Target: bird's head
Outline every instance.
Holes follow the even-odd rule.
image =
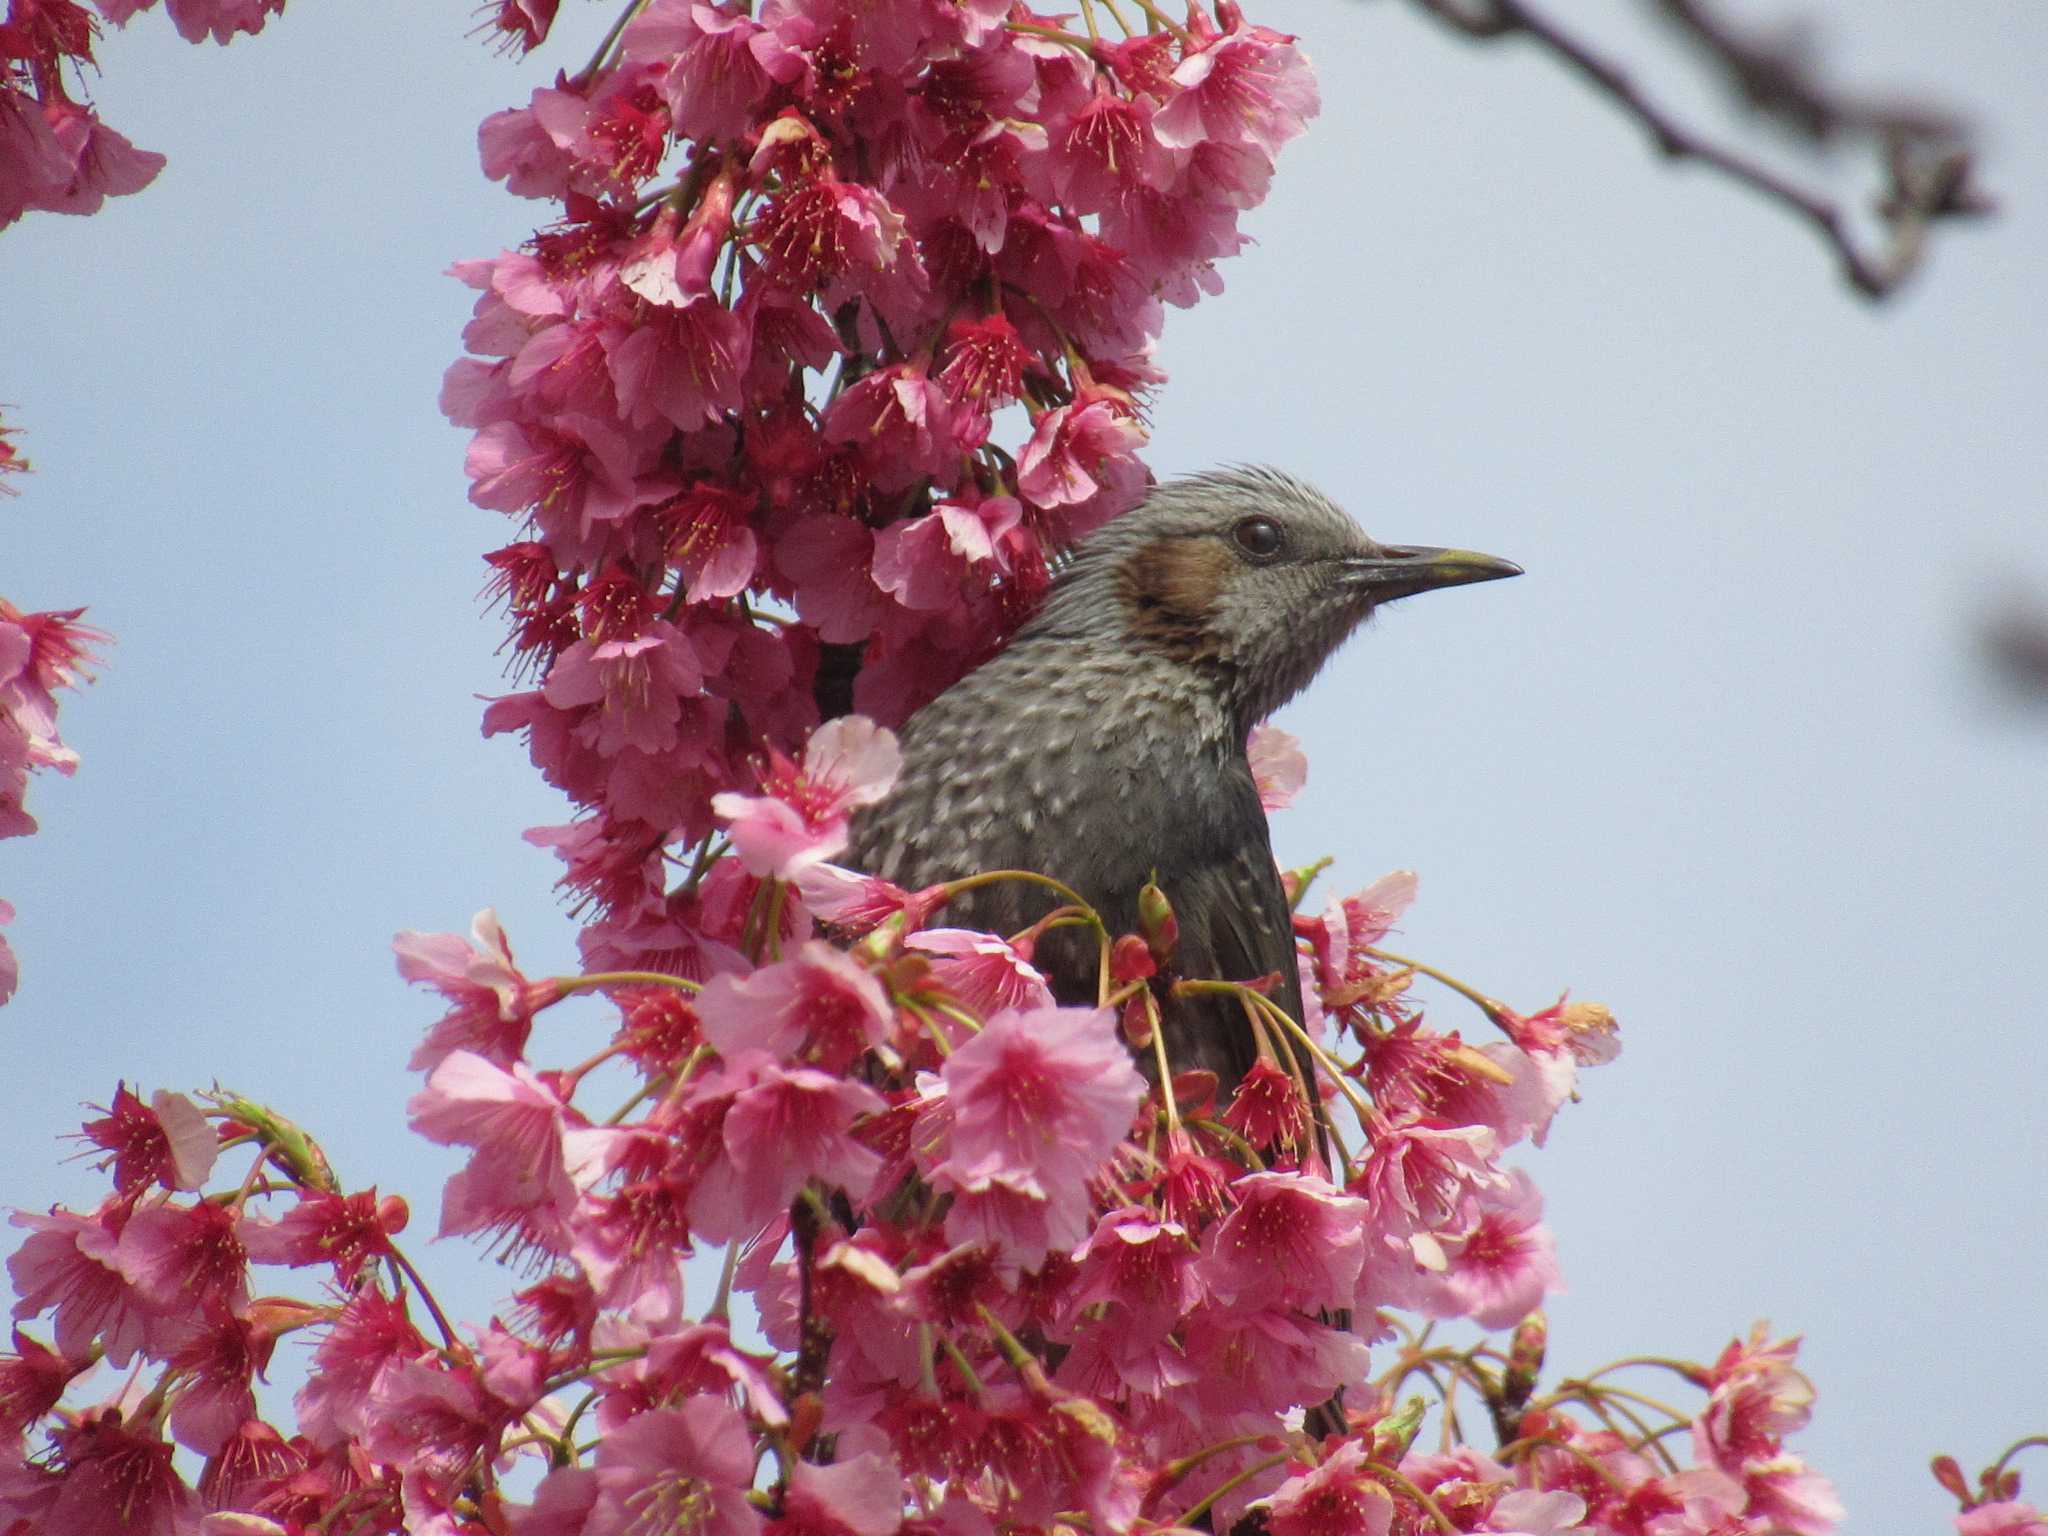
[[[1465,550],[1378,544],[1339,506],[1303,482],[1269,468],[1235,468],[1165,483],[1078,548],[1042,615],[1045,628],[1164,657],[1202,671],[1227,692],[1240,723],[1248,728],[1304,688],[1339,644],[1382,603],[1438,588],[1493,580],[1521,573],[1511,562]]]

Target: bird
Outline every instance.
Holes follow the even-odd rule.
[[[1307,686],[1338,647],[1383,604],[1421,592],[1521,575],[1515,563],[1466,550],[1376,543],[1343,508],[1305,482],[1272,467],[1238,466],[1159,483],[1135,506],[1078,543],[1061,565],[1040,607],[1000,650],[911,716],[898,733],[902,767],[888,796],[852,817],[847,863],[912,891],[988,870],[1030,870],[1065,884],[1097,910],[1112,936],[1138,928],[1140,893],[1151,881],[1167,896],[1178,928],[1169,975],[1245,982],[1278,976],[1267,995],[1300,1022],[1302,1001],[1291,909],[1246,751],[1249,732]],[[1238,999],[1212,995],[1169,998],[1160,1027],[1171,1072],[1212,1072],[1224,1102],[1256,1061],[1259,1042]],[[957,894],[947,905],[947,921],[1007,935],[1023,931],[1063,902],[1057,892],[1030,882],[1002,879]],[[1060,926],[1039,937],[1032,958],[1061,1003],[1096,1003],[1099,947],[1090,931]]]

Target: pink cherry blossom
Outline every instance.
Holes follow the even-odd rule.
[[[691,1510],[691,1528],[703,1536],[757,1536],[763,1521],[744,1496],[753,1479],[754,1455],[744,1422],[734,1410],[714,1397],[691,1396],[678,1405],[643,1413],[608,1433],[599,1448],[595,1473],[596,1495],[581,1529],[585,1536],[625,1536],[646,1528],[645,1511],[668,1508]]]
[[[911,933],[904,941],[906,948],[930,957],[932,979],[975,1014],[986,1019],[1003,1010],[1031,1010],[1053,1006],[1054,1000],[1042,974],[1002,938],[969,930],[934,928]]]
[[[1474,1215],[1465,1230],[1442,1243],[1449,1264],[1442,1280],[1449,1313],[1470,1317],[1481,1326],[1490,1329],[1510,1327],[1542,1303],[1544,1296],[1564,1288],[1550,1233],[1541,1223],[1542,1196],[1528,1174],[1516,1169],[1504,1190],[1482,1190],[1476,1198]]]
[[[1009,1175],[1040,1180],[1047,1188],[1078,1192],[1123,1138],[1144,1087],[1107,1009],[1043,1007],[999,1013],[988,1020],[979,1034],[948,1057],[941,1074],[953,1115],[947,1164],[956,1177]]]
[[[1173,83],[1179,88],[1154,119],[1153,130],[1161,144],[1182,150],[1210,140],[1253,145],[1270,158],[1320,110],[1319,95],[1306,59],[1294,46],[1291,38],[1262,27],[1239,27],[1186,58],[1173,70]]]
[[[469,942],[453,934],[403,931],[392,940],[401,977],[438,990],[453,1005],[414,1053],[409,1064],[413,1070],[432,1070],[456,1050],[471,1051],[506,1067],[522,1056],[536,1011],[562,996],[558,983],[529,981],[519,970],[494,909],[485,908],[474,917]]]
[[[160,1355],[191,1331],[188,1326],[163,1316],[117,1266],[117,1248],[125,1207],[83,1215],[58,1209],[45,1217],[17,1211],[11,1221],[31,1234],[8,1260],[8,1272],[18,1297],[13,1314],[18,1320],[51,1311],[57,1349],[68,1358],[83,1359],[96,1347],[114,1364],[125,1366],[139,1350]]]
[[[606,1133],[579,1133],[581,1118],[523,1064],[515,1063],[509,1071],[468,1050],[454,1050],[435,1066],[424,1089],[408,1102],[409,1121],[416,1133],[437,1144],[474,1147],[471,1163],[449,1179],[443,1198],[441,1235],[491,1230],[512,1234],[518,1241],[555,1251],[564,1243],[563,1221],[597,1171]]]
[[[1106,398],[1057,408],[1038,418],[1032,437],[1018,457],[1018,489],[1025,499],[1042,509],[1090,502],[1106,489],[1126,490],[1135,450],[1147,440],[1145,429]]]
[[[894,1013],[885,990],[863,967],[833,946],[813,940],[789,960],[765,967],[744,977],[729,975],[712,978],[697,997],[696,1009],[706,1038],[728,1059],[753,1049],[779,1057],[801,1057],[834,1074],[843,1073],[867,1051],[886,1042],[894,1026]]]
[[[783,1068],[760,1050],[736,1055],[722,1069],[706,1078],[693,1096],[699,1104],[723,1103],[722,1136],[725,1156],[707,1166],[689,1205],[693,1225],[715,1242],[750,1237],[787,1209],[790,1198],[810,1178],[844,1189],[857,1205],[864,1202],[882,1165],[881,1157],[852,1138],[855,1119],[881,1112],[886,1102],[872,1089],[811,1068]]]
[[[714,809],[729,822],[734,849],[751,873],[788,879],[842,850],[846,843],[847,817],[854,808],[879,802],[893,785],[902,758],[893,735],[861,717],[849,717],[822,725],[806,745],[801,766],[772,752],[757,796],[726,792],[713,798]]]
[[[1283,809],[1290,804],[1306,783],[1307,761],[1298,738],[1267,723],[1253,727],[1247,745],[1247,753],[1262,807],[1269,812]]]
[[[1226,1303],[1245,1308],[1286,1303],[1306,1310],[1347,1305],[1359,1278],[1365,1239],[1366,1202],[1340,1192],[1318,1177],[1300,1173],[1266,1172],[1241,1176],[1233,1186],[1237,1207],[1210,1232],[1204,1244],[1200,1275],[1206,1288]]]
[[[2048,1536],[2048,1520],[2033,1505],[2015,1500],[1981,1504],[1955,1517],[1956,1536]]]
[[[1272,1496],[1268,1525],[1275,1536],[1387,1536],[1395,1514],[1394,1501],[1386,1486],[1362,1467],[1368,1448],[1356,1441],[1347,1441],[1316,1468],[1287,1480]]]
[[[98,1166],[112,1169],[115,1192],[132,1200],[154,1183],[167,1190],[200,1190],[213,1168],[219,1147],[213,1131],[196,1105],[186,1096],[157,1090],[147,1106],[123,1084],[119,1084],[105,1115],[82,1126],[82,1138],[108,1153]]]
[[[203,1317],[239,1312],[248,1299],[247,1256],[239,1235],[239,1212],[207,1201],[189,1207],[165,1203],[140,1209],[124,1223],[113,1255],[114,1263],[145,1303],[161,1311]]]

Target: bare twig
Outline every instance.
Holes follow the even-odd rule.
[[[1937,219],[1985,213],[1992,205],[1973,185],[1971,140],[1965,126],[1950,114],[1905,103],[1869,101],[1834,92],[1819,79],[1803,49],[1785,37],[1767,40],[1738,32],[1701,0],[1645,0],[1719,70],[1744,104],[1816,146],[1849,139],[1869,144],[1881,158],[1888,184],[1875,209],[1886,233],[1875,246],[1858,239],[1841,204],[1761,159],[1702,135],[1645,92],[1624,70],[1525,0],[1416,0],[1425,11],[1469,37],[1488,41],[1516,35],[1533,41],[1634,118],[1669,158],[1696,160],[1786,209],[1812,226],[1835,255],[1846,278],[1863,295],[1878,300],[1897,290],[1917,269],[1925,255],[1927,230]]]

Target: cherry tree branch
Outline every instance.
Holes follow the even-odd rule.
[[[1973,184],[1973,147],[1967,126],[1949,113],[1905,103],[1862,99],[1833,90],[1819,78],[1805,49],[1785,34],[1770,38],[1739,32],[1702,0],[1643,0],[1675,28],[1727,82],[1742,103],[1817,148],[1846,140],[1867,145],[1882,163],[1887,182],[1875,209],[1883,234],[1873,242],[1858,235],[1844,206],[1819,189],[1752,154],[1710,138],[1649,95],[1622,67],[1525,0],[1416,0],[1423,10],[1467,37],[1483,40],[1522,37],[1536,44],[1636,120],[1662,155],[1699,162],[1785,209],[1812,227],[1835,256],[1846,279],[1867,298],[1884,299],[1909,280],[1924,259],[1930,227],[1941,219],[1987,213],[1993,205]]]

